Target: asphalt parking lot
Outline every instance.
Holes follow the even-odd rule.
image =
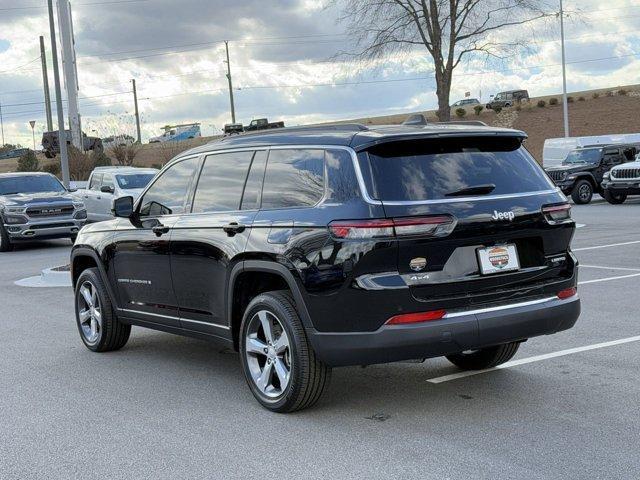
[[[450,376],[460,371],[443,359],[432,359],[420,364],[406,363],[334,370],[332,385],[316,408],[287,416],[270,413],[260,407],[248,390],[236,355],[215,344],[135,328],[127,346],[117,353],[93,354],[82,345],[74,321],[72,292],[66,288],[23,288],[13,282],[67,261],[70,248],[68,240],[22,246],[12,253],[0,254],[0,479],[12,478],[382,478],[490,478],[548,479],[569,478],[640,478],[640,415],[640,318],[638,312],[640,272],[640,202],[637,198],[617,207],[601,202],[572,209],[579,226],[572,246],[581,263],[579,292],[584,310],[575,328],[554,336],[533,339],[522,346],[511,366],[470,376]]]

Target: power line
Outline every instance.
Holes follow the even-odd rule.
[[[78,58],[97,57],[102,57],[114,55],[145,52],[178,48],[182,48],[198,46],[203,46],[219,44],[224,44],[225,40],[213,40],[213,41],[183,44],[177,44],[145,49],[140,49],[105,53],[85,54],[78,56]],[[261,37],[261,41],[266,40],[276,40],[299,39],[325,37],[347,36],[347,33],[340,33],[328,34],[309,34],[305,35],[283,36]],[[251,39],[232,39],[227,41],[240,44],[248,42],[251,42]]]
[[[15,72],[15,71],[27,66],[41,59],[42,58],[38,55],[36,58],[26,63],[16,67],[11,68],[6,70],[0,71],[0,74],[11,73]]]

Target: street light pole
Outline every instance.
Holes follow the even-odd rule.
[[[563,112],[564,134],[565,137],[569,137],[568,103],[567,99],[566,78],[565,46],[564,30],[563,9],[563,0],[559,0],[560,4],[560,22],[561,44],[562,68],[563,90]]]
[[[48,6],[50,33],[52,48],[52,58],[56,99],[58,130],[58,141],[60,150],[61,162],[61,167],[64,187],[69,188],[70,184],[69,165],[68,159],[67,140],[65,128],[64,115],[62,102],[60,77],[57,54],[57,48],[52,0],[48,0]]]

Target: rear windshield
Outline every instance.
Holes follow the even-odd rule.
[[[412,141],[388,143],[374,147],[368,151],[368,163],[365,157],[361,157],[363,166],[369,169],[364,175],[371,185],[374,198],[389,201],[419,201],[469,196],[509,194],[547,190],[553,187],[543,170],[520,144],[519,138],[462,138]]]

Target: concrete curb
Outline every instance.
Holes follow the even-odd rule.
[[[61,267],[53,267],[42,270],[39,276],[30,277],[13,282],[18,286],[36,288],[67,287],[71,287],[72,285],[70,273],[69,271],[64,271],[56,270]]]

